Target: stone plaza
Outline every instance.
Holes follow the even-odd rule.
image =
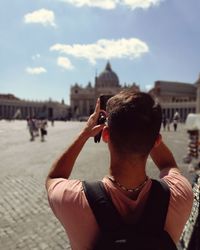
[[[0,249],[5,250],[13,250],[17,249],[24,250],[53,250],[70,249],[67,237],[60,223],[57,221],[49,207],[45,187],[45,179],[50,168],[53,162],[60,153],[69,145],[84,126],[86,122],[55,122],[54,126],[48,123],[48,133],[45,142],[41,142],[39,136],[31,143],[26,121],[12,121],[10,122],[2,120],[0,123],[0,186]],[[95,144],[92,137],[86,144],[77,161],[73,170],[71,178],[77,178],[89,180],[95,180],[100,179],[107,174],[107,170],[109,159],[106,145],[102,142]],[[176,160],[183,174],[192,182],[193,175],[188,172],[188,167],[182,160],[187,151],[187,147],[188,139],[184,124],[179,124],[176,133],[171,127],[171,131],[165,131],[161,130],[164,140],[174,154]],[[158,178],[158,171],[153,163],[151,159],[148,159],[147,170],[149,177]]]

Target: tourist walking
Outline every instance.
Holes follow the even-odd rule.
[[[178,122],[180,118],[180,116],[178,112],[177,111],[174,115],[173,119],[173,123],[174,131],[177,131]]]
[[[45,141],[45,137],[47,134],[47,120],[46,119],[42,119],[40,122],[40,128],[41,142],[44,142]]]
[[[27,120],[27,126],[29,130],[30,136],[30,141],[34,141],[35,137],[34,133],[35,125],[34,120],[30,117],[28,117]]]
[[[164,131],[165,131],[167,123],[167,119],[165,115],[163,115],[163,117],[162,122]]]

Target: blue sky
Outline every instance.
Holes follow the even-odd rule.
[[[0,3],[0,93],[12,93],[21,98],[32,100],[46,100],[50,98],[60,101],[64,99],[69,105],[70,86],[77,82],[84,87],[90,81],[94,83],[95,72],[100,73],[105,67],[107,60],[111,61],[112,69],[118,74],[121,84],[137,82],[142,90],[147,90],[157,80],[164,80],[194,83],[198,79],[200,70],[200,27],[199,22],[200,0],[7,0]]]

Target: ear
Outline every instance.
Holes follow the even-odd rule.
[[[154,147],[158,147],[160,144],[162,140],[162,136],[163,135],[159,134],[154,144]]]
[[[102,134],[102,138],[105,143],[107,143],[109,139],[109,130],[108,126],[105,126],[103,129]]]

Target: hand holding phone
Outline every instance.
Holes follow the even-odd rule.
[[[100,98],[100,109],[106,111],[106,106],[108,99],[112,97],[112,95],[101,95]],[[105,112],[100,112],[99,115],[98,122],[97,120],[97,125],[102,124],[104,124],[106,121],[106,116]],[[101,139],[101,137],[102,131],[100,131],[94,138],[94,142],[97,143],[99,143]]]

